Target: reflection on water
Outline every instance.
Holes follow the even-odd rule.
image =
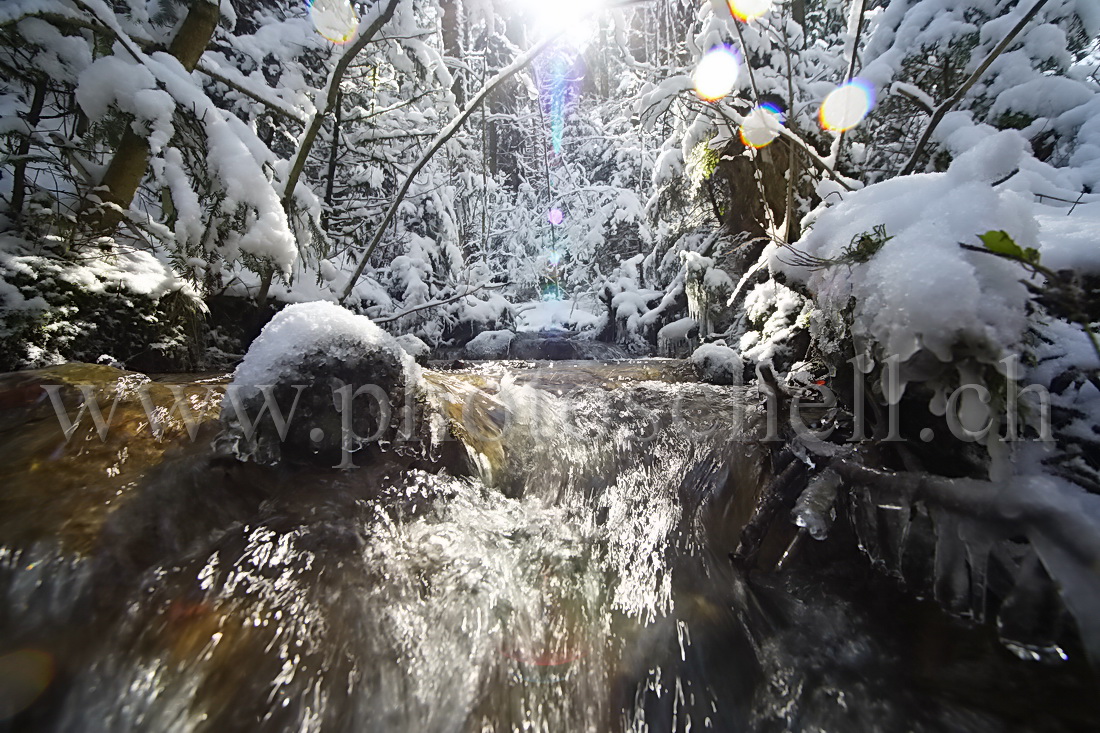
[[[737,388],[694,384],[680,362],[657,361],[617,363],[493,364],[429,375],[429,400],[438,414],[459,422],[460,451],[437,450],[443,464],[395,454],[356,471],[259,467],[211,454],[218,400],[191,378],[186,395],[205,422],[192,442],[181,422],[165,417],[163,441],[153,440],[140,406],[119,403],[118,430],[101,442],[89,422],[66,443],[38,381],[105,384],[124,393],[141,377],[103,369],[5,377],[0,390],[0,713],[12,729],[75,731],[373,731],[1004,730],[1015,716],[1025,729],[1070,730],[1083,721],[1068,703],[1056,718],[1025,717],[1009,700],[1079,691],[1073,679],[1052,671],[1048,687],[1021,693],[1036,675],[993,664],[997,650],[954,628],[929,629],[933,611],[915,609],[861,572],[822,564],[747,582],[726,559],[766,473],[766,450],[754,441],[758,413],[752,396]],[[80,393],[67,387],[62,396],[75,415]]]

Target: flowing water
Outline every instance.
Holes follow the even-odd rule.
[[[770,445],[760,442],[761,410],[754,392],[697,383],[681,361],[489,363],[455,372],[428,372],[428,401],[440,438],[447,418],[462,438],[433,445],[433,460],[398,457],[351,471],[247,465],[213,452],[220,380],[187,379],[182,394],[152,384],[153,401],[183,396],[202,423],[192,437],[182,422],[159,412],[159,441],[139,400],[122,400],[103,439],[87,415],[67,440],[40,383],[97,384],[129,396],[141,378],[95,366],[3,377],[0,405],[0,730],[99,731],[470,731],[1073,730],[1091,722],[1076,676],[1015,661],[980,632],[954,626],[928,607],[910,603],[853,561],[806,563],[787,572],[745,579],[727,559],[770,471]],[[73,417],[81,398],[71,385],[58,394]]]

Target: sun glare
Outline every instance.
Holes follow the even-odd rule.
[[[554,3],[543,0],[512,0],[516,5],[516,11],[531,21],[531,27],[539,37],[557,34],[563,34],[559,40],[578,50],[586,48],[593,39],[597,26],[597,12],[603,5],[605,0],[558,0]]]
[[[737,81],[739,73],[739,57],[733,49],[727,46],[718,46],[707,52],[698,64],[693,75],[693,82],[696,93],[702,99],[709,101],[715,101],[724,97],[732,91]]]
[[[310,16],[317,31],[328,40],[337,44],[344,44],[351,40],[355,34],[358,27],[359,20],[350,0],[307,0]]]
[[[728,0],[729,7],[732,14],[737,18],[745,22],[749,22],[758,18],[770,11],[773,5],[773,0]]]
[[[870,111],[874,103],[874,88],[864,80],[854,79],[837,88],[826,97],[820,109],[819,117],[821,126],[825,129],[839,132],[851,129],[860,123]]]

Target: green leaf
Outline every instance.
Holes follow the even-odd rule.
[[[1024,251],[1024,257],[1029,264],[1038,265],[1040,260],[1040,254],[1038,250],[1034,248],[1026,248]]]
[[[1000,230],[992,230],[978,236],[989,251],[996,253],[1009,256],[1018,259],[1029,261],[1026,254],[1007,232]]]

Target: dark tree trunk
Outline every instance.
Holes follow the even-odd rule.
[[[442,12],[441,29],[444,55],[453,59],[460,63],[464,56],[461,40],[461,6],[459,0],[441,0],[440,4]],[[461,108],[466,104],[466,97],[463,70],[453,67],[453,81],[451,89],[456,101],[456,105]]]
[[[334,113],[334,119],[332,141],[328,163],[326,187],[324,200],[327,208],[332,206],[336,173],[339,153],[342,118],[342,105],[343,95],[341,90],[337,95]]]
[[[20,141],[16,154],[16,162],[13,168],[13,187],[11,201],[11,211],[16,220],[21,217],[25,198],[26,182],[27,157],[30,151],[32,136],[41,118],[47,87],[47,82],[45,76],[36,80],[30,106],[25,119],[28,128],[26,136]]]

